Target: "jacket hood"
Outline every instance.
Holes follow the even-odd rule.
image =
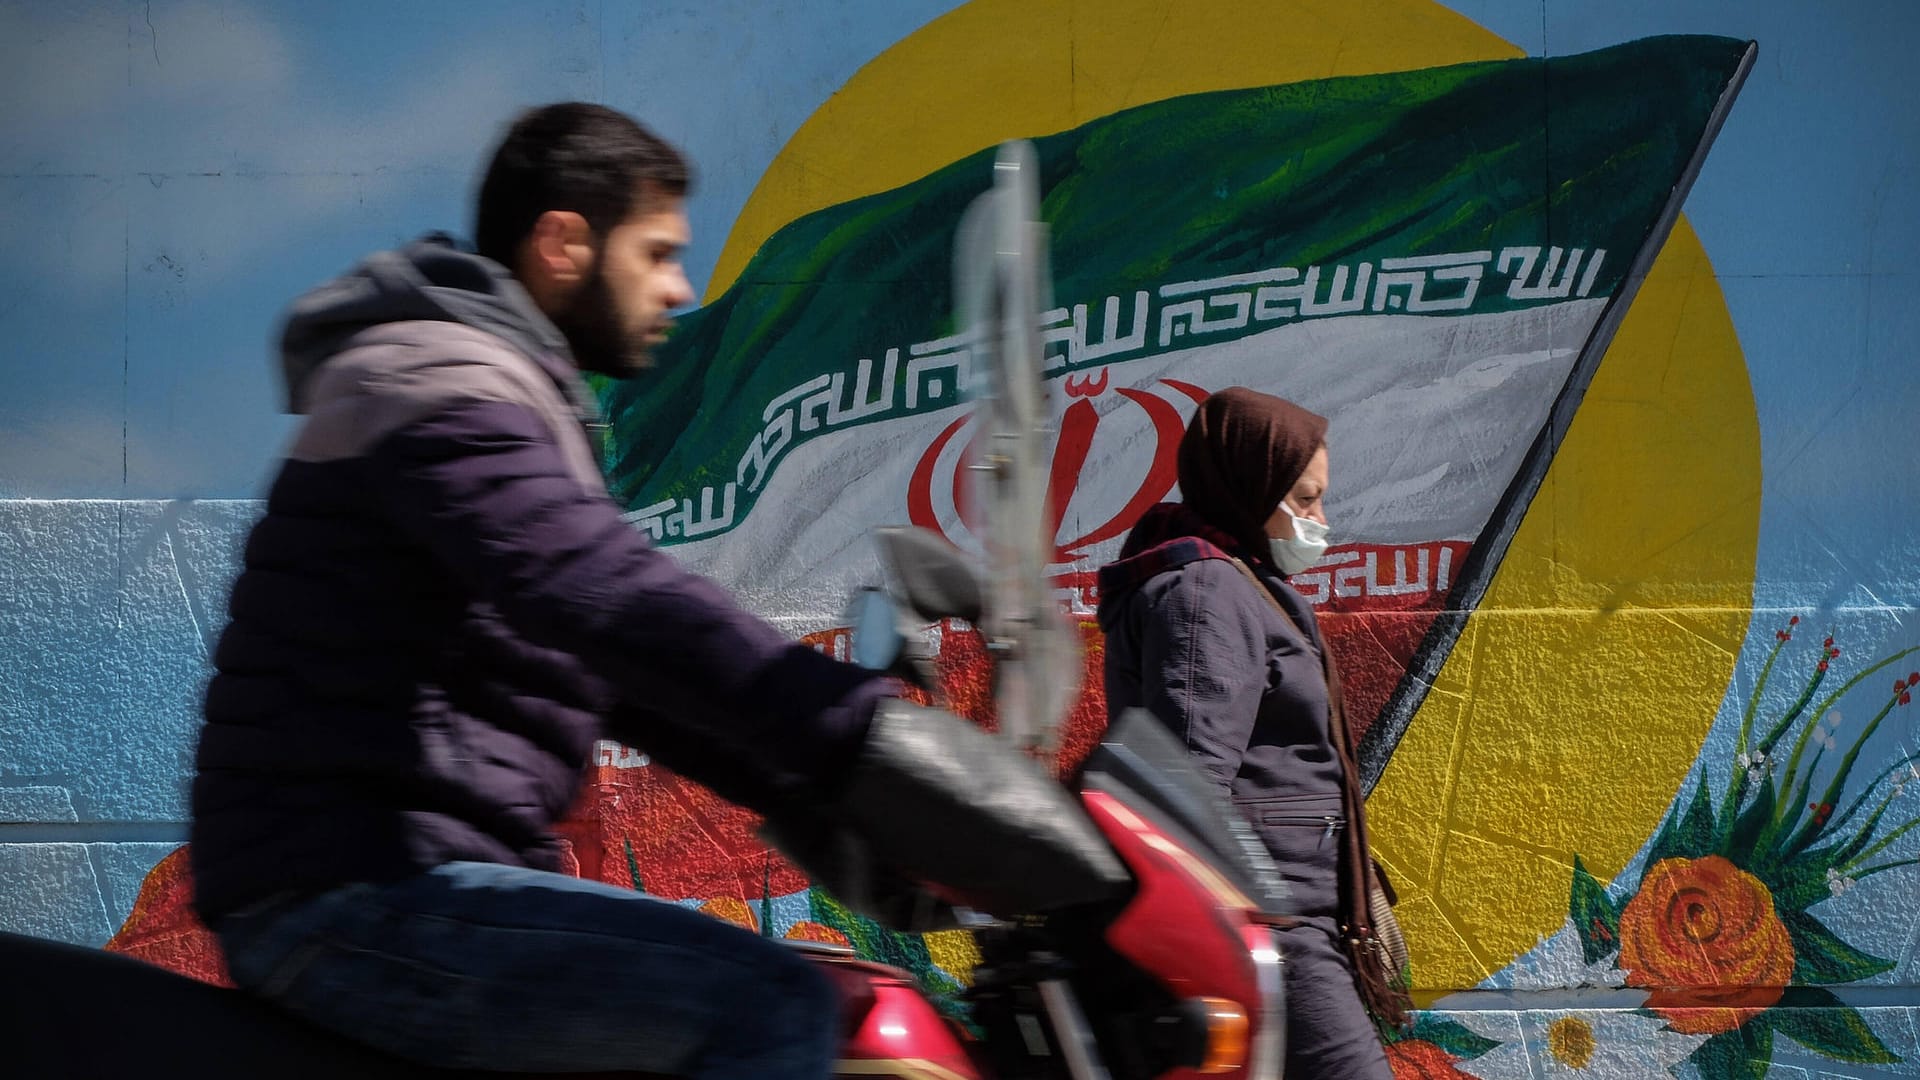
[[[405,321],[443,321],[463,324],[499,337],[548,368],[556,361],[571,369],[571,355],[563,336],[506,268],[491,260],[461,250],[444,234],[432,234],[395,251],[376,253],[345,274],[302,295],[288,309],[279,347],[289,412],[306,412],[305,387],[314,372],[352,336],[374,325]]]
[[[1118,560],[1101,567],[1098,573],[1099,598],[1097,616],[1103,631],[1111,631],[1110,623],[1117,617],[1125,597],[1155,576],[1202,559],[1234,559],[1241,545],[1222,532],[1208,524],[1183,503],[1163,503],[1149,509],[1128,534]]]

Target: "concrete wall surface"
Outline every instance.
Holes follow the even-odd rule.
[[[1103,714],[1095,573],[1143,509],[1172,492],[1172,444],[1204,394],[1237,383],[1288,395],[1331,418],[1333,548],[1293,583],[1314,602],[1343,667],[1362,746],[1376,853],[1398,885],[1421,1014],[1388,1048],[1400,1077],[1920,1076],[1920,742],[1909,687],[1920,687],[1920,225],[1918,5],[1701,0],[1273,0],[822,0],[293,4],[282,0],[0,0],[0,327],[0,930],[115,948],[218,981],[225,969],[187,907],[183,845],[201,697],[245,540],[297,419],[285,414],[273,342],[286,303],[366,255],[434,229],[465,235],[476,172],[505,120],[531,103],[596,99],[638,115],[696,163],[687,270],[699,294],[645,380],[595,384],[612,418],[608,476],[635,526],[789,631],[836,650],[847,591],[876,577],[867,528],[909,520],[979,546],[964,483],[966,351],[954,338],[949,260],[958,209],[989,181],[984,152],[1004,139],[1035,139],[1053,245],[1053,309],[1041,317],[1053,414],[1058,596],[1079,618],[1088,672],[1067,742],[1084,750]],[[602,743],[565,827],[576,870],[788,936],[870,942],[856,920],[755,840],[749,818],[617,743]],[[928,935],[885,955],[951,990],[978,955],[964,936]],[[984,656],[965,628],[945,627],[940,671],[957,702],[984,700]]]

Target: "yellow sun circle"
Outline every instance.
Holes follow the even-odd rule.
[[[1564,923],[1573,856],[1604,880],[1619,871],[1649,836],[1693,762],[1724,693],[1748,623],[1758,522],[1759,440],[1751,386],[1723,297],[1699,242],[1683,218],[1660,254],[1601,366],[1508,553],[1368,802],[1377,851],[1401,887],[1401,916],[1415,949],[1417,984],[1429,991],[1475,985]],[[997,141],[1055,133],[1129,107],[1184,94],[1519,57],[1523,51],[1431,0],[1287,0],[1283,3],[1176,4],[1166,0],[973,0],[890,47],[819,107],[771,163],[729,234],[707,294],[718,297],[775,230],[810,212],[902,185]]]

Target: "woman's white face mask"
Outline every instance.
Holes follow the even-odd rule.
[[[1283,500],[1279,509],[1290,517],[1292,536],[1285,538],[1270,538],[1271,554],[1276,565],[1284,576],[1301,572],[1315,564],[1328,549],[1329,525],[1296,514]]]

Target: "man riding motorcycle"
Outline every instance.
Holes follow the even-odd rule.
[[[435,236],[370,259],[294,303],[281,341],[290,410],[305,416],[249,540],[209,685],[192,796],[191,855],[198,912],[220,937],[237,984],[320,1026],[423,1064],[515,1071],[636,1070],[694,1076],[824,1077],[833,1061],[835,995],[817,971],[777,943],[635,892],[566,877],[551,826],[570,804],[594,742],[614,737],[771,818],[784,835],[859,843],[874,859],[992,897],[997,882],[1021,882],[1021,901],[1073,902],[1087,875],[1060,873],[1063,851],[1097,867],[1113,860],[1097,837],[1074,832],[1063,791],[1015,754],[984,751],[972,727],[891,698],[892,683],[791,641],[656,548],[623,520],[599,477],[593,403],[578,373],[633,374],[692,295],[681,266],[689,172],[679,153],[627,117],[603,107],[568,102],[530,111],[512,125],[483,178],[472,255]],[[985,769],[1021,822],[971,835],[892,831],[892,821],[939,817]]]

